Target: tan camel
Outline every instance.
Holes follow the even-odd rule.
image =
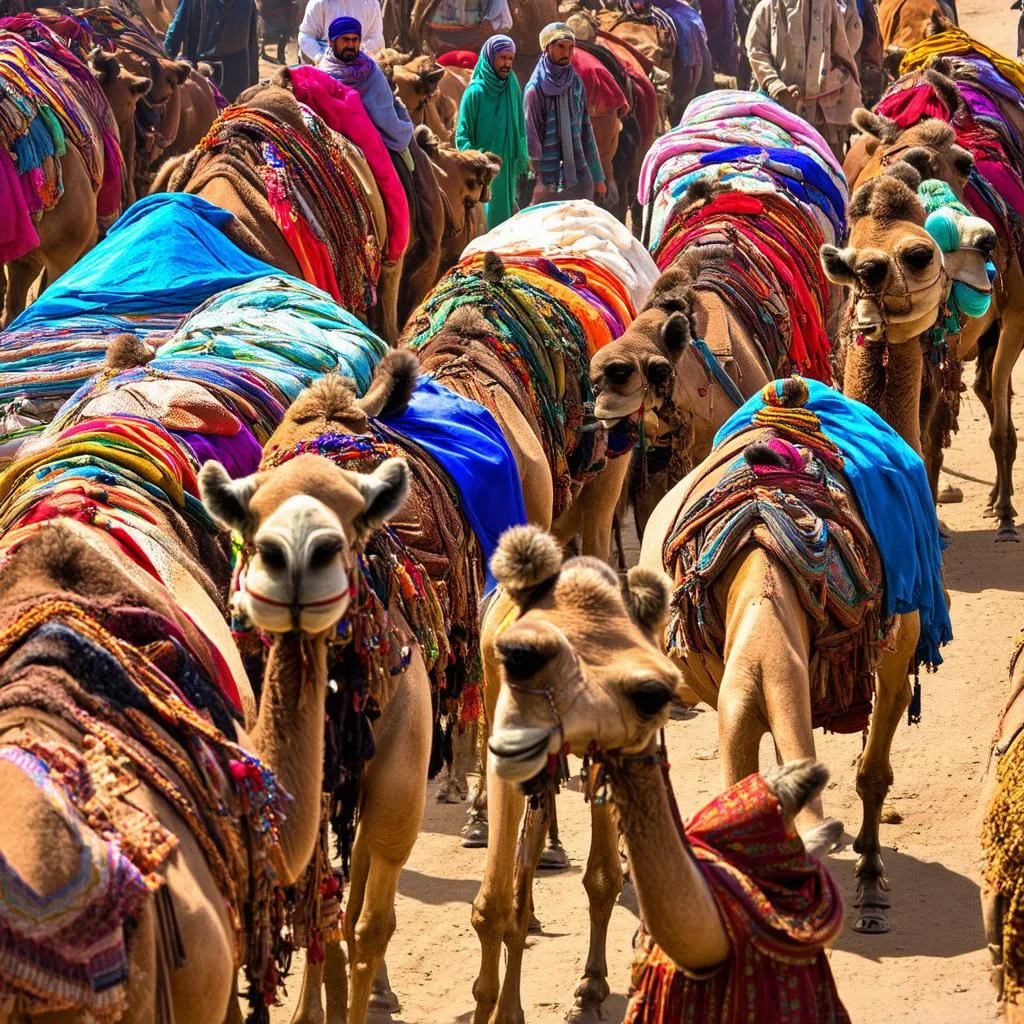
[[[960,279],[980,292],[993,291],[984,266],[998,244],[996,233],[984,219],[957,215],[960,249],[944,254],[924,227],[926,213],[913,188],[921,180],[914,169],[898,161],[881,177],[870,180],[855,193],[848,211],[850,230],[847,248],[822,247],[822,262],[831,282],[851,289],[839,341],[839,350],[845,361],[843,392],[875,409],[924,459],[934,499],[937,495],[944,433],[948,440],[951,406],[958,401],[958,391],[947,394],[946,387],[959,388],[959,376],[944,386],[940,364],[932,357],[948,339],[942,324],[951,283]],[[957,337],[950,338],[955,362]]]
[[[997,520],[997,541],[1018,541],[1014,520],[1012,469],[1016,452],[1016,432],[1011,416],[1011,373],[1024,345],[1024,268],[1017,253],[1009,249],[1001,233],[992,259],[999,271],[992,304],[986,316],[970,322],[961,334],[959,356],[966,361],[978,359],[973,388],[989,416],[991,427],[989,440],[996,463],[996,480],[985,512]],[[854,170],[859,185],[881,174],[885,165],[897,159],[910,163],[922,177],[944,180],[961,200],[973,163],[972,155],[956,144],[954,133],[946,123],[930,118],[903,131],[891,121],[865,111],[854,112],[855,127],[868,138],[865,151],[868,160],[861,170],[843,166],[848,175]],[[958,95],[954,82],[934,71],[925,72],[934,86],[952,98]]]
[[[899,78],[901,62],[908,49],[925,38],[957,24],[955,12],[944,0],[881,0],[878,6],[877,13],[883,53],[884,68],[892,79]]]
[[[130,947],[125,1024],[150,1024],[161,1006],[170,1019],[206,1024],[221,1024],[226,1017],[238,966],[228,907],[199,841],[166,798],[141,777],[130,798],[133,804],[151,813],[178,841],[177,851],[157,869],[171,902],[183,956],[176,969],[165,974],[161,964],[171,957],[153,899],[144,903]],[[290,595],[298,622],[259,620],[273,637],[260,711],[248,734],[239,736],[240,746],[254,751],[292,796],[287,816],[280,824],[276,871],[279,883],[290,884],[303,872],[313,848],[320,821],[320,774],[323,755],[323,703],[327,686],[326,637],[349,603],[346,588],[330,602],[318,601],[314,613],[302,608],[304,592]],[[48,598],[146,608],[175,623],[185,622],[174,595],[139,567],[106,532],[68,519],[45,525],[12,552],[0,572],[0,591],[7,610]],[[19,812],[0,825],[0,854],[42,898],[53,897],[81,872],[82,848],[74,833],[92,834],[81,819],[72,827],[30,778],[8,762],[0,767],[6,797]],[[326,494],[334,516],[317,537],[318,544],[297,553],[314,586],[332,573],[346,575],[341,551],[357,532],[380,522],[401,503],[405,487],[405,466],[392,466],[380,474],[361,475],[336,471]],[[50,740],[82,753],[83,740],[54,716],[37,709],[28,714],[7,714],[0,728],[6,745]],[[235,489],[219,464],[208,464],[203,475],[206,497],[254,541],[262,541],[260,512],[245,505],[244,522],[233,516],[249,493]],[[72,670],[48,659],[23,659],[20,668],[9,669],[8,685],[45,686],[75,686]],[[192,566],[196,581],[206,576],[183,548],[176,553],[180,564]],[[326,545],[333,546],[332,558],[309,564]],[[212,602],[211,626],[224,620]],[[164,544],[176,543],[169,528]],[[310,587],[308,575],[298,583]]]
[[[346,518],[345,481],[351,475],[320,455],[302,455],[272,469],[273,454],[329,433],[367,433],[367,418],[406,401],[416,375],[408,353],[395,353],[378,370],[368,394],[358,401],[339,380],[328,378],[306,391],[291,407],[267,445],[263,469],[253,477],[230,486],[230,494],[239,496],[240,507],[231,513],[233,526],[243,521],[255,554],[248,564],[239,608],[256,627],[287,629],[294,598],[287,600],[298,560],[306,558],[313,570],[300,583],[311,588],[304,597],[314,607],[328,594],[347,594],[358,578],[353,555],[379,522]],[[394,900],[399,874],[415,843],[424,806],[432,726],[430,685],[421,652],[413,639],[414,652],[407,668],[393,674],[384,690],[376,695],[382,716],[372,724],[376,752],[366,766],[361,783],[357,831],[352,853],[350,885],[345,914],[345,933],[351,962],[351,984],[347,984],[345,957],[336,945],[326,942],[326,961],[314,965],[308,958],[294,1023],[310,1024],[325,1021],[321,990],[326,984],[327,1020],[362,1024],[369,1006],[397,1009],[383,969],[386,948],[395,927]],[[395,516],[409,489],[408,470],[402,459],[385,460],[376,474],[401,486],[387,517]],[[389,610],[393,626],[407,636],[413,636],[397,605]],[[347,621],[366,612],[346,608]],[[341,550],[332,550],[341,529]],[[403,522],[394,520],[401,535]]]
[[[789,567],[756,543],[740,548],[710,585],[709,598],[723,627],[722,654],[681,648],[678,658],[685,682],[679,693],[688,703],[704,702],[717,709],[723,785],[729,786],[757,769],[760,740],[766,731],[772,735],[781,761],[814,757],[813,721],[821,717],[818,673],[826,655],[817,650],[817,627],[804,606]],[[863,822],[853,848],[860,854],[855,868],[861,912],[854,929],[871,933],[889,931],[886,910],[890,906],[879,839],[879,815],[893,777],[889,757],[893,736],[912,695],[908,671],[918,641],[919,618],[917,612],[900,617],[889,646],[862,656],[877,664],[873,710],[865,746],[857,765],[857,789],[863,804]],[[756,458],[762,455],[755,442],[768,440],[771,430],[747,431],[728,440],[669,492],[652,514],[644,535],[639,565],[653,571],[675,570],[675,558],[667,565],[664,546],[682,512],[712,490],[732,464],[750,445]],[[813,844],[834,824],[824,821],[821,800],[813,801],[800,818]],[[868,561],[878,559],[868,535],[863,554]],[[799,400],[787,382],[783,404]],[[859,613],[876,614],[877,605],[860,605]]]
[[[580,757],[588,753],[618,767],[608,775],[617,814],[613,818],[609,802],[591,801],[594,840],[583,881],[590,898],[591,942],[583,977],[569,1021],[601,1021],[601,1004],[609,993],[604,937],[623,880],[616,845],[617,822],[624,832],[645,928],[679,966],[702,971],[729,958],[729,941],[710,889],[685,845],[670,838],[678,832],[656,753],[658,732],[666,723],[668,705],[683,685],[678,670],[656,643],[667,616],[669,582],[662,572],[633,568],[624,587],[608,566],[586,556],[565,562],[554,538],[531,526],[506,533],[491,566],[503,588],[485,615],[483,643],[490,674],[507,684],[488,689],[488,715],[494,724],[487,767],[494,833],[502,839],[489,850],[488,869],[472,915],[485,947],[484,967],[473,988],[478,1004],[473,1024],[510,1024],[524,1020],[517,985],[532,906],[532,881],[551,803],[549,764],[564,749]],[[537,800],[538,810],[527,810],[515,860],[495,860],[493,850],[515,845],[525,804],[523,789]],[[817,766],[815,783],[784,808],[789,819],[823,786],[824,770]],[[499,992],[498,963],[502,944],[507,948],[507,974]]]
[[[982,844],[984,858],[981,891],[982,914],[991,962],[991,978],[1008,1024],[1024,1024],[1024,950],[1017,924],[1021,903],[1020,881],[1024,874],[1020,860],[1024,778],[1021,768],[1024,757],[1024,698],[1024,660],[1019,637],[1010,664],[1010,696],[1001,714],[990,752],[979,804],[983,811]]]

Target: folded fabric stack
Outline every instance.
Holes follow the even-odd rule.
[[[719,293],[747,322],[774,374],[784,374],[794,369],[825,381],[832,379],[828,359],[830,345],[824,328],[830,314],[831,293],[818,258],[821,244],[843,242],[849,192],[842,171],[822,137],[808,124],[765,96],[726,90],[698,98],[689,105],[680,126],[656,142],[643,165],[639,194],[647,209],[647,231],[656,264],[666,270],[685,252],[702,246],[727,244],[734,251],[726,272],[716,279],[713,268],[702,271],[702,284]],[[702,191],[689,191],[699,182]]]
[[[878,103],[876,111],[905,129],[929,118],[937,118],[953,127],[957,143],[971,153],[975,163],[963,195],[969,207],[991,224],[1004,241],[1019,249],[1024,243],[1024,137],[1018,127],[1024,111],[1024,71],[1018,63],[1008,60],[956,27],[931,37],[908,50],[901,66],[903,74]],[[944,73],[954,81],[963,104],[956,112],[949,110],[944,98],[924,76],[924,70],[938,57],[944,58]]]
[[[0,30],[0,204],[6,213],[0,228],[0,264],[19,258],[40,245],[35,221],[41,213],[53,208],[64,194],[61,160],[71,145],[82,157],[94,187],[101,192],[104,225],[110,222],[120,208],[121,164],[113,113],[87,68],[54,37],[33,44],[14,32]]]

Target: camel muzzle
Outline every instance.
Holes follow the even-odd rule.
[[[526,782],[540,774],[547,765],[551,739],[559,733],[558,728],[528,727],[502,729],[493,734],[488,743],[488,749],[492,757],[492,763],[497,773],[503,780],[514,783]]]

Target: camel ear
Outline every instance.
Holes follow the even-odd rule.
[[[502,536],[490,564],[492,574],[498,583],[502,585],[520,607],[540,588],[548,586],[559,574],[562,564],[562,551],[552,535],[533,525],[511,527]]]
[[[919,171],[913,166],[901,158],[885,168],[885,175],[895,178],[901,181],[905,184],[912,190],[916,192],[922,182],[922,177]]]
[[[631,618],[643,629],[657,637],[663,630],[668,617],[671,588],[671,582],[665,574],[647,569],[636,565],[628,572],[624,595]]]
[[[419,360],[410,350],[398,349],[387,352],[374,372],[371,384],[366,394],[355,403],[367,416],[387,418],[399,414],[405,410],[414,392],[419,371]]]
[[[899,138],[900,132],[899,126],[895,121],[862,108],[856,108],[851,117],[851,124],[860,133],[881,142],[888,143],[894,142]]]
[[[129,91],[133,96],[140,97],[147,95],[152,87],[152,80],[140,76],[130,75],[125,71],[121,74],[129,79]]]
[[[89,58],[91,66],[96,75],[98,81],[101,86],[109,85],[116,79],[121,71],[121,65],[117,59],[104,53],[99,47],[95,47],[90,53]]]
[[[890,45],[886,50],[883,59],[883,66],[886,72],[894,79],[900,78],[900,68],[906,53],[906,49],[895,45]]]
[[[198,476],[201,498],[208,511],[224,528],[236,530],[247,537],[253,524],[249,509],[250,500],[262,481],[262,475],[258,473],[233,481],[223,465],[215,460],[204,464]]]
[[[424,87],[423,91],[428,95],[432,95],[436,90],[445,73],[444,67],[440,66],[435,66],[425,71],[421,72],[419,78]]]
[[[359,518],[359,528],[369,531],[374,530],[396,514],[405,502],[410,488],[410,472],[405,459],[395,457],[384,460],[371,474],[354,474],[353,482],[362,495],[366,506]]]
[[[193,69],[191,64],[185,61],[176,61],[174,64],[174,71],[177,76],[178,84],[182,85],[187,81],[191,74]]]
[[[841,250],[825,243],[820,250],[820,256],[821,264],[826,276],[832,284],[853,286],[856,279],[854,271],[856,251],[851,248]]]
[[[965,179],[969,177],[975,165],[974,159],[971,153],[962,147],[958,146],[953,146],[953,165],[958,174]]]
[[[674,312],[666,319],[661,328],[661,340],[670,354],[676,359],[692,341],[689,318],[681,312]]]

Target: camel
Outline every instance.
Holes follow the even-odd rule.
[[[518,978],[532,906],[532,879],[551,803],[550,764],[563,750],[592,759],[611,791],[609,801],[590,791],[595,840],[583,880],[591,900],[591,945],[571,1021],[598,1021],[608,990],[604,945],[608,922],[623,879],[616,846],[616,819],[624,835],[645,928],[676,965],[700,973],[730,958],[730,942],[707,878],[681,835],[657,734],[666,724],[669,704],[684,683],[677,668],[662,652],[657,640],[668,613],[669,582],[662,572],[634,567],[622,586],[608,566],[586,556],[563,561],[558,543],[533,526],[507,532],[491,564],[502,587],[485,616],[483,642],[490,675],[500,676],[503,685],[488,688],[488,715],[494,723],[487,767],[494,828],[514,845],[527,794],[533,798],[519,837],[516,861],[493,865],[474,904],[474,921],[490,953],[491,970],[483,972],[473,988],[478,1001],[474,1024],[507,1024],[524,1018],[510,975]],[[822,789],[825,770],[805,764],[772,770],[769,785],[779,793],[789,829],[797,812]],[[508,954],[506,981],[499,996],[497,966],[502,943]],[[792,800],[782,797],[787,781],[795,783]],[[833,827],[826,839],[839,838]]]
[[[232,483],[222,469],[207,464],[202,473],[204,495],[216,517],[244,534],[249,554],[244,584],[236,595],[236,607],[256,627],[279,634],[295,628],[296,617],[302,630],[346,628],[370,614],[366,605],[353,602],[368,586],[355,557],[383,522],[398,512],[411,486],[408,465],[400,458],[385,459],[371,475],[352,474],[320,455],[303,453],[276,465],[273,455],[333,429],[365,426],[367,414],[377,415],[393,395],[379,383],[358,403],[339,383],[328,381],[297,399],[267,446],[263,469],[253,476]],[[394,592],[386,612],[389,624],[408,645],[405,660],[400,642],[390,649],[373,696],[381,714],[372,726],[375,753],[366,764],[359,784],[358,815],[344,925],[351,966],[348,980],[344,955],[335,943],[326,943],[326,962],[308,962],[294,1022],[324,1021],[321,988],[326,981],[328,1020],[363,1024],[372,1000],[386,1006],[390,992],[373,992],[395,924],[394,903],[399,874],[413,847],[423,813],[432,727],[430,684],[424,657]],[[310,766],[307,783],[321,789],[322,760]],[[321,692],[319,748],[323,749],[323,696]],[[355,628],[373,629],[369,620]]]
[[[877,12],[885,70],[892,80],[898,78],[903,57],[912,46],[927,37],[957,24],[956,11],[943,0],[881,0]]]
[[[101,223],[97,203],[104,177],[109,174],[102,138],[104,130],[116,131],[112,109],[99,88],[90,83],[90,91],[85,91],[60,65],[59,60],[36,48],[35,57],[42,75],[49,75],[50,81],[39,83],[39,88],[73,97],[90,134],[81,138],[69,136],[62,127],[67,150],[58,158],[62,193],[48,208],[44,205],[34,222],[39,244],[6,263],[6,282],[2,323],[6,325],[25,309],[32,284],[44,272],[46,281],[53,281],[67,270],[97,242],[100,233],[117,215],[121,205]],[[97,180],[93,179],[85,153],[87,147],[94,149],[89,159],[97,169]],[[27,46],[19,36],[7,32],[8,45]],[[90,77],[83,66],[82,72],[88,82]],[[72,55],[64,51],[65,58],[74,61]],[[30,98],[34,87],[27,87]]]
[[[973,387],[990,418],[990,444],[996,464],[996,479],[985,512],[997,520],[996,541],[1018,541],[1014,520],[1012,469],[1016,451],[1016,434],[1011,415],[1011,373],[1024,344],[1024,264],[997,226],[998,244],[992,259],[999,271],[993,301],[986,315],[969,323],[961,334],[959,356],[963,361],[978,360]],[[972,155],[956,143],[955,134],[947,123],[929,118],[903,130],[891,120],[859,109],[852,120],[866,142],[850,151],[843,168],[852,184],[862,184],[881,173],[886,164],[897,158],[911,164],[922,177],[944,180],[961,200],[973,169]],[[961,102],[954,80],[932,68],[924,76],[954,112]],[[1020,114],[1006,113],[1012,124],[1022,124]]]
[[[991,978],[1007,1024],[1022,1024],[1024,1020],[1024,1000],[1021,996],[1024,979],[1022,974],[1020,940],[1014,925],[1020,902],[1019,880],[1021,876],[1019,846],[1015,840],[1021,829],[1020,763],[1024,750],[1021,737],[1024,720],[1024,661],[1019,637],[1010,662],[1010,695],[1001,714],[990,752],[979,803],[983,811],[982,844],[984,859],[980,897],[988,949],[991,959]]]
[[[290,884],[302,873],[312,853],[320,822],[320,775],[324,749],[323,704],[327,690],[327,638],[348,606],[348,589],[303,608],[304,593],[330,577],[346,577],[358,531],[375,528],[400,505],[406,486],[406,468],[399,463],[374,474],[343,473],[334,468],[322,496],[331,503],[331,519],[302,553],[307,576],[287,582],[308,589],[288,595],[297,620],[257,616],[272,638],[259,713],[246,733],[237,728],[237,741],[192,714],[173,713],[192,725],[175,733],[184,738],[199,728],[208,743],[206,770],[227,774],[229,756],[242,772],[263,766],[291,796],[285,818],[269,802],[265,811],[276,832],[276,843],[261,843],[230,815],[223,818],[223,834],[235,836],[237,854],[215,873],[212,857],[218,848],[196,819],[187,825],[180,803],[169,802],[169,787],[156,788],[153,773],[139,771],[135,785],[112,789],[105,799],[118,806],[131,791],[131,804],[152,817],[149,834],[167,835],[170,846],[152,861],[154,884],[165,895],[155,899],[143,896],[130,913],[136,923],[128,950],[124,991],[107,997],[124,1005],[119,1020],[134,1024],[164,1019],[223,1024],[235,988],[244,908],[248,882],[242,872],[265,870],[244,851],[261,849],[273,862],[274,884]],[[97,692],[89,674],[105,670],[56,640],[36,639],[26,612],[49,608],[49,623],[64,623],[111,652],[131,674],[146,654],[98,629],[100,620],[116,608],[134,607],[185,632],[199,626],[231,650],[222,611],[210,597],[207,611],[198,621],[186,619],[174,594],[140,567],[112,535],[71,518],[43,523],[11,548],[0,572],[0,588],[9,617],[3,668],[5,711],[1,729],[5,747],[38,752],[41,743],[73,759],[110,742],[110,733],[94,733],[88,719],[71,728],[56,703],[39,703],[34,694]],[[0,767],[6,796],[18,813],[0,827],[0,849],[5,863],[44,900],[65,904],[68,884],[81,876],[84,848],[95,871],[106,844],[72,805],[55,803],[37,778],[9,758]],[[245,523],[231,515],[244,500],[219,464],[209,463],[203,475],[204,496],[255,544],[275,532],[259,515],[268,503],[245,504]],[[155,722],[141,746],[172,780],[190,762],[184,748]],[[168,523],[160,544],[202,591],[209,589],[206,573]],[[10,658],[13,630],[29,631],[16,656]],[[96,713],[104,717],[105,698],[90,695]],[[66,1007],[78,1016],[91,1017],[92,1006]],[[168,946],[167,929],[173,929],[180,954]],[[121,918],[111,918],[111,928],[121,928]]]
[[[840,715],[851,714],[851,720],[828,720],[828,707],[819,703],[832,692],[817,675],[829,654],[817,647],[818,628],[801,598],[793,568],[757,542],[735,549],[707,585],[707,600],[724,637],[713,650],[694,647],[702,641],[688,634],[672,651],[686,681],[677,693],[687,703],[702,701],[717,709],[723,785],[728,787],[757,769],[759,743],[765,731],[771,733],[781,761],[814,757],[813,726],[824,722],[833,729],[859,729],[870,712],[866,745],[857,763],[856,784],[863,803],[863,821],[853,847],[860,855],[854,870],[861,910],[853,928],[874,934],[890,930],[886,912],[890,905],[879,838],[879,815],[893,777],[889,756],[894,733],[911,700],[909,669],[920,635],[919,612],[900,615],[887,643],[879,644],[877,631],[871,647],[854,637],[860,662],[848,705],[839,704]],[[639,565],[651,571],[676,571],[675,556],[664,552],[681,516],[708,495],[741,455],[752,467],[787,464],[768,443],[781,435],[767,427],[742,432],[724,441],[659,503],[645,529]],[[880,613],[881,578],[877,550],[861,519],[856,541],[873,584],[861,586],[856,612],[869,637],[872,618]],[[801,815],[801,825],[813,843],[835,824],[825,820],[820,800],[814,800]],[[789,377],[782,391],[782,406],[800,406],[802,381]],[[826,514],[856,525],[858,512],[844,517],[833,496],[822,503]],[[788,488],[783,476],[774,487]]]
[[[844,361],[843,392],[875,409],[925,460],[933,498],[937,498],[943,446],[955,424],[955,409],[959,402],[959,374],[956,370],[956,338],[951,356],[936,360],[948,340],[943,321],[951,285],[958,279],[984,295],[993,291],[985,266],[998,245],[996,231],[981,218],[956,215],[959,249],[944,254],[925,228],[925,211],[915,192],[921,178],[911,166],[898,161],[890,165],[887,174],[870,180],[855,193],[848,211],[851,232],[845,249],[823,246],[822,263],[832,283],[851,289],[839,340],[839,350]]]

